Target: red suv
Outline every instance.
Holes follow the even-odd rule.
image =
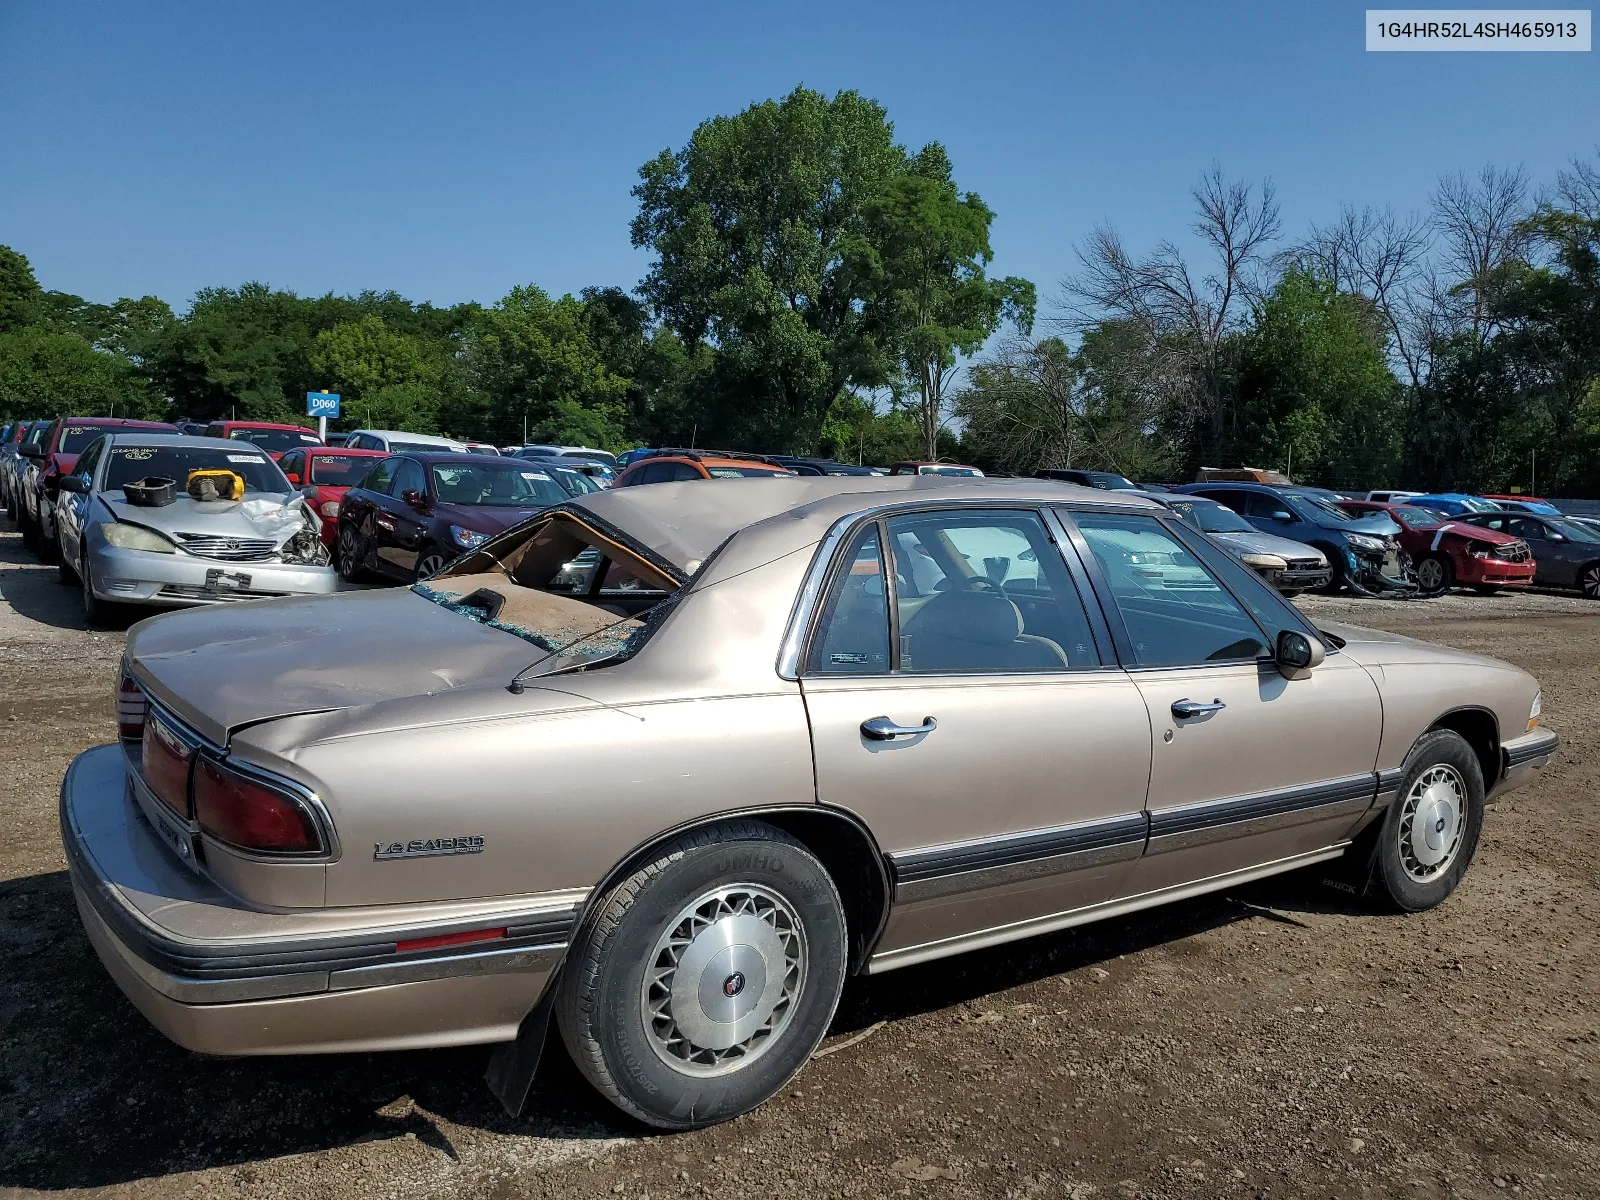
[[[323,446],[289,449],[278,461],[290,483],[300,487],[322,521],[321,535],[323,542],[331,548],[336,544],[340,502],[351,487],[358,485],[377,461],[387,457],[385,451]]]
[[[71,474],[81,452],[104,434],[136,430],[179,433],[172,424],[117,418],[85,417],[63,417],[56,420],[37,442],[23,445],[19,451],[28,462],[20,473],[17,523],[25,545],[44,562],[55,561],[57,550],[54,511],[61,477]]]
[[[323,445],[322,440],[310,429],[295,425],[265,422],[239,421],[214,421],[207,427],[204,436],[232,440],[246,441],[266,452],[277,461],[288,451],[294,448]]]

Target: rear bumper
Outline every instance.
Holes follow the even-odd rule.
[[[1551,731],[1538,729],[1521,737],[1504,742],[1501,747],[1502,769],[1500,779],[1489,791],[1495,797],[1530,783],[1548,763],[1559,744],[1559,736]]]
[[[245,905],[184,864],[160,841],[127,793],[121,749],[103,745],[77,757],[61,787],[61,831],[78,910],[91,945],[124,994],[162,1033],[189,1050],[230,1055],[389,1050],[513,1040],[521,1019],[538,1001],[564,953],[579,907],[571,893],[521,898],[516,906],[486,902],[266,912]],[[401,953],[399,941],[487,928],[505,928],[508,936],[491,941]]]
[[[338,577],[331,567],[263,562],[235,562],[207,559],[182,553],[163,554],[121,549],[91,542],[88,552],[96,597],[107,601],[171,607],[291,595],[332,593],[338,589]]]

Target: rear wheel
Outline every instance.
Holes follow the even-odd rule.
[[[1585,597],[1592,600],[1600,600],[1600,561],[1589,564],[1580,570],[1578,580],[1579,588]]]
[[[612,1103],[647,1124],[668,1130],[716,1124],[753,1109],[775,1094],[808,1060],[831,1023],[845,975],[846,925],[838,893],[825,868],[804,846],[772,826],[752,821],[732,821],[677,838],[611,891],[581,932],[568,959],[555,1009],[564,1040],[579,1069]]]
[[[1437,595],[1450,589],[1455,583],[1454,565],[1448,556],[1437,553],[1429,553],[1421,558],[1416,567],[1416,574],[1419,590],[1425,595]]]
[[[73,586],[79,584],[79,574],[62,547],[58,543],[57,554],[58,582],[64,586]]]
[[[1331,568],[1329,580],[1320,590],[1325,594],[1336,594],[1342,591],[1347,581],[1348,568],[1343,553],[1330,545],[1324,544],[1315,544],[1315,548],[1319,550],[1328,561]]]
[[[41,523],[35,530],[34,535],[37,555],[41,563],[49,564],[58,561],[59,554],[55,533],[46,534]]]
[[[16,522],[24,548],[30,552],[37,554],[37,526],[29,519],[25,509],[18,512]]]
[[[1396,799],[1387,812],[1380,832],[1374,882],[1393,907],[1403,912],[1418,912],[1438,905],[1455,890],[1472,861],[1482,825],[1485,785],[1477,755],[1460,735],[1450,730],[1435,730],[1422,736],[1407,759]]]

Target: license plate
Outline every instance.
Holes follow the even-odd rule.
[[[230,573],[220,569],[208,569],[206,573],[205,590],[216,593],[247,590],[251,587],[252,577],[246,573]]]

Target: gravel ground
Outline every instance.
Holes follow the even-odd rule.
[[[1506,658],[1542,678],[1547,718],[1566,743],[1540,781],[1496,804],[1465,887],[1440,910],[1414,917],[1372,916],[1310,879],[1287,878],[1129,918],[852,983],[824,1053],[766,1108],[723,1127],[686,1135],[650,1136],[597,1100],[557,1049],[548,1057],[527,1119],[505,1119],[481,1085],[486,1050],[262,1060],[207,1060],[170,1046],[122,998],[95,960],[77,924],[56,833],[56,785],[74,753],[112,737],[110,688],[123,637],[84,630],[77,599],[0,533],[0,983],[0,1197],[75,1188],[128,1197],[656,1196],[1455,1197],[1600,1195],[1600,979],[1596,956],[1600,679],[1600,606],[1557,595],[1455,596],[1423,602],[1306,599],[1316,617],[1368,624]]]

